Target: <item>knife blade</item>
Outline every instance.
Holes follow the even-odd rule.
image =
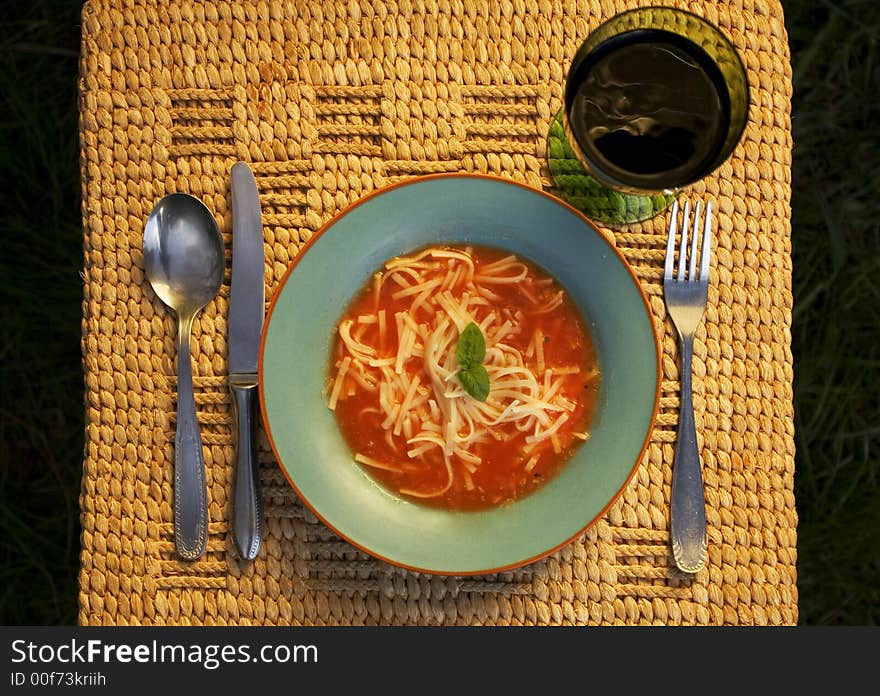
[[[231,169],[232,216],[232,264],[228,327],[228,384],[232,395],[235,439],[233,513],[233,534],[239,555],[244,560],[254,560],[259,550],[263,535],[264,523],[255,437],[256,400],[258,381],[258,355],[264,316],[265,285],[264,280],[264,255],[260,203],[254,174],[246,163],[238,161]]]

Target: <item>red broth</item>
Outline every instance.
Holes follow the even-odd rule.
[[[581,314],[560,284],[535,264],[518,256],[511,269],[494,271],[509,262],[510,253],[490,247],[434,247],[444,253],[466,254],[473,264],[472,282],[467,281],[468,263],[457,259],[427,257],[413,263],[437,268],[418,268],[409,275],[386,267],[367,284],[351,303],[340,321],[351,345],[337,331],[332,348],[327,393],[346,443],[372,477],[389,490],[425,505],[458,510],[487,509],[522,498],[556,475],[588,436],[601,377],[593,343]],[[498,317],[482,331],[491,350],[484,361],[497,377],[491,384],[488,399],[479,405],[463,394],[457,377],[448,377],[438,390],[425,366],[430,328],[448,320],[438,300],[450,283],[431,288],[429,284],[445,274],[448,279],[458,265],[462,269],[448,296],[480,304],[468,305],[471,319],[480,325],[492,311]],[[556,409],[544,412],[545,425],[536,427],[538,415],[493,425],[494,417],[484,417],[491,425],[460,425],[457,436],[475,439],[451,455],[439,443],[449,423],[438,403],[451,391],[460,413],[481,413],[488,408],[495,417],[507,407],[510,420],[518,407],[508,386],[522,383],[532,384],[530,393],[552,397],[524,399],[530,403],[553,403]],[[422,349],[398,364],[375,366],[396,356],[402,340],[415,341],[394,317],[407,311],[420,328]],[[412,415],[408,434],[400,414],[392,420],[393,407],[407,401],[408,393],[424,420]],[[455,367],[448,353],[457,347],[454,339],[437,359]],[[500,280],[483,283],[481,270],[489,268]],[[401,382],[395,398],[390,398],[393,380]],[[440,428],[439,436],[412,424],[420,422],[424,428]],[[379,311],[385,309],[384,332],[380,330]],[[448,327],[444,335],[458,335],[461,328]],[[537,391],[523,369],[530,371],[539,387]],[[428,283],[423,291],[406,290],[421,283]],[[526,276],[516,283],[508,280],[522,275],[524,267]],[[370,356],[361,351],[362,346],[374,349]],[[336,380],[346,359],[346,373]],[[474,292],[478,285],[488,296]],[[389,384],[382,388],[383,374]]]

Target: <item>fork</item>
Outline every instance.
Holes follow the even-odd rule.
[[[673,554],[676,565],[681,571],[694,574],[705,566],[707,558],[707,546],[705,504],[701,465],[697,444],[692,397],[692,369],[693,337],[706,308],[711,250],[711,202],[706,203],[701,246],[698,250],[701,202],[696,203],[689,245],[689,231],[690,203],[686,200],[680,232],[680,242],[677,275],[673,275],[675,263],[678,201],[675,201],[671,212],[665,261],[663,289],[668,312],[678,333],[681,357],[681,386],[679,419],[673,466],[670,525]],[[697,254],[701,257],[697,275]]]

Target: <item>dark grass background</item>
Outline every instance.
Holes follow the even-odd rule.
[[[794,68],[793,129],[793,208],[794,308],[792,346],[795,360],[796,494],[799,522],[798,574],[801,625],[876,625],[880,616],[880,499],[878,495],[878,441],[880,432],[880,105],[880,3],[875,0],[783,0]],[[78,499],[83,452],[84,408],[80,345],[82,243],[78,149],[77,77],[80,28],[79,0],[32,0],[15,4],[15,14],[0,14],[0,382],[0,625],[73,625],[77,620],[79,532]]]

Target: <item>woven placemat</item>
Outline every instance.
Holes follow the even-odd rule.
[[[83,358],[87,417],[81,504],[82,538],[79,622],[86,624],[797,624],[791,322],[790,193],[790,63],[779,0],[670,2],[717,23],[741,52],[752,89],[750,120],[742,141],[727,163],[687,194],[716,200],[717,242],[708,309],[694,349],[694,390],[707,500],[709,563],[696,577],[679,574],[671,560],[668,513],[679,387],[673,329],[665,315],[661,286],[665,217],[608,233],[630,261],[650,301],[663,341],[662,399],[652,442],[632,481],[613,508],[582,537],[553,555],[516,571],[476,577],[443,577],[409,572],[373,559],[338,539],[298,502],[261,438],[262,483],[266,498],[267,538],[255,563],[238,563],[229,530],[233,445],[226,375],[228,273],[220,294],[194,321],[192,345],[197,408],[204,441],[210,518],[208,552],[194,564],[174,559],[172,540],[172,467],[175,408],[175,320],[145,283],[141,247],[144,221],[156,200],[173,190],[193,193],[213,211],[231,248],[229,171],[238,158],[251,163],[262,196],[268,300],[300,246],[332,215],[364,194],[403,178],[438,172],[474,172],[498,175],[553,191],[545,159],[547,128],[560,107],[565,68],[585,34],[614,13],[643,3],[622,0],[493,2],[436,0],[331,3],[91,0],[83,8],[80,94],[84,243]]]

